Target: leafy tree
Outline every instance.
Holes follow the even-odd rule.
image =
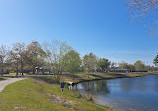
[[[130,64],[128,64],[128,70],[132,71],[136,70],[135,69],[134,65]]]
[[[1,44],[0,51],[0,62],[1,72],[1,76],[3,76],[3,72],[5,65],[5,63],[7,59],[8,54],[8,50],[6,46],[2,45]]]
[[[128,63],[124,62],[123,62],[119,64],[119,67],[123,69],[128,69]]]
[[[73,50],[72,50],[67,53],[66,54],[63,59],[65,60],[65,67],[66,71],[67,71],[74,75],[76,72],[80,71],[81,61],[81,59],[78,52]]]
[[[32,43],[27,46],[26,51],[26,63],[30,69],[31,67],[34,75],[35,73],[35,67],[38,68],[43,66],[44,62],[44,58],[46,57],[46,53],[45,52],[41,47],[41,46],[37,41],[33,41]]]
[[[138,71],[142,71],[143,70],[145,66],[143,62],[139,60],[135,62],[134,65],[136,70]]]
[[[131,71],[135,70],[135,69],[134,65],[126,63],[127,62],[123,62],[119,64],[119,67],[123,69]]]
[[[158,55],[155,56],[157,57],[155,57],[153,63],[156,65],[154,66],[158,66]]]
[[[109,67],[111,62],[107,59],[105,58],[100,58],[97,63],[98,67],[99,68],[100,68],[102,72],[105,72]]]
[[[85,68],[85,72],[86,70],[89,74],[89,72],[94,72],[96,69],[96,65],[97,61],[96,57],[97,59],[96,55],[92,54],[94,53],[88,53],[90,54],[86,54],[83,58],[83,64]]]

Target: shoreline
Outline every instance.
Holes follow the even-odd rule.
[[[106,80],[118,79],[127,78],[137,78],[151,75],[158,75],[158,73],[144,73],[146,74],[142,73],[140,74],[138,74],[134,76],[132,75],[133,76],[129,76],[129,75],[124,77],[120,76],[116,77],[110,77],[108,78],[104,77],[106,78],[93,79],[87,80],[89,79],[85,80],[87,79],[83,80],[79,80],[78,82],[74,82],[74,85],[76,85],[80,83],[93,81]],[[107,108],[112,110],[113,111],[117,111],[117,109],[113,109],[113,108],[107,105],[101,105]],[[93,101],[94,103],[99,105],[101,104],[96,103],[98,102]],[[80,91],[79,93],[81,94]],[[69,85],[70,85],[70,84],[69,83]]]
[[[26,103],[20,107],[24,108],[30,108],[30,110],[36,110],[36,107],[28,107],[31,105],[29,104],[37,105],[36,102],[32,101],[25,101],[25,96],[31,95],[28,97],[31,99],[35,99],[35,101],[39,101],[42,106],[39,107],[41,108],[45,108],[49,106],[53,109],[55,108],[58,109],[66,109],[71,110],[72,108],[85,111],[90,110],[88,111],[92,110],[91,108],[95,108],[95,110],[93,111],[98,111],[98,107],[101,111],[115,111],[118,109],[114,109],[109,106],[100,105],[98,104],[94,101],[92,103],[93,98],[90,96],[86,97],[80,93],[78,92],[72,91],[67,88],[64,89],[64,95],[60,90],[59,80],[58,82],[56,76],[52,75],[50,76],[40,76],[32,78],[30,78],[20,81],[17,82],[7,86],[0,95],[4,102],[3,106],[0,102],[0,106],[3,108],[9,109],[13,109],[19,103],[18,99],[22,100],[21,103]],[[93,81],[98,80],[107,80],[121,78],[130,78],[141,77],[149,75],[158,75],[158,73],[152,73],[148,72],[150,73],[139,73],[119,74],[105,73],[89,74],[89,78],[86,73],[79,73],[72,76],[73,75],[62,75],[61,78],[65,81],[72,81],[76,84],[83,82]],[[8,101],[12,103],[12,106],[10,107],[7,106]],[[68,103],[76,103],[78,105],[71,104],[69,105]],[[67,103],[64,102],[63,103],[59,103],[63,101],[69,102]],[[44,102],[40,101],[41,99],[46,102]],[[11,100],[10,97],[14,97]],[[30,87],[30,86],[34,86],[35,87]],[[60,104],[55,104],[58,103]],[[51,106],[54,105],[53,107]]]
[[[75,79],[77,80],[72,80],[71,81],[72,77],[69,77],[67,81],[67,78],[63,78],[66,79],[66,83],[69,85],[71,85],[73,84],[69,84],[72,83],[74,84],[72,85],[74,85],[84,82],[96,81],[101,80],[109,80],[113,79],[126,78],[130,78],[143,77],[149,75],[158,75],[158,72],[148,72],[143,73],[128,73],[124,74],[120,73],[105,73],[101,74],[103,73],[89,74],[90,75],[89,79],[87,76],[86,78],[82,76],[87,74],[83,73],[81,76],[81,74],[76,78]],[[91,77],[94,76],[96,77]],[[78,75],[77,73],[76,75]]]

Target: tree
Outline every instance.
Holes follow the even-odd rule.
[[[116,71],[116,67],[117,63],[113,62],[111,64],[111,69],[115,72]]]
[[[155,56],[157,57],[155,57],[153,63],[156,65],[154,66],[158,66],[158,55]]]
[[[33,41],[32,43],[27,46],[26,51],[26,63],[28,66],[28,67],[32,69],[34,75],[35,73],[35,68],[38,68],[43,66],[45,62],[44,61],[45,56],[46,58],[46,53],[45,52],[41,47],[41,46],[37,41]]]
[[[8,50],[6,46],[2,45],[1,44],[0,51],[0,62],[1,72],[1,76],[3,76],[3,72],[5,65],[5,63],[7,59],[8,54]]]
[[[119,64],[119,67],[125,70],[127,70],[131,71],[135,70],[134,65],[126,63],[127,62],[123,62]]]
[[[43,48],[46,53],[47,57],[47,60],[46,61],[50,63],[51,67],[50,65],[51,68],[52,66],[54,73],[58,74],[62,74],[63,70],[64,72],[65,64],[65,59],[63,59],[66,53],[67,54],[71,49],[72,51],[72,47],[71,47],[65,42],[58,41],[56,40],[51,41],[53,42],[48,43],[44,42],[46,43],[43,43]]]
[[[143,70],[145,66],[143,62],[139,60],[135,62],[134,65],[136,70],[138,71],[142,71]]]
[[[100,58],[97,63],[98,67],[99,68],[100,68],[102,72],[105,72],[109,67],[111,62],[107,59],[105,58]]]
[[[143,16],[157,11],[158,5],[158,1],[156,0],[129,0],[128,5],[126,5],[130,8],[131,12],[131,13],[134,17]]]
[[[67,71],[74,75],[76,72],[80,71],[81,61],[81,59],[79,53],[76,51],[72,50],[67,53],[65,55],[63,59],[65,60],[65,67],[66,71]]]
[[[112,62],[111,64],[111,68],[115,68],[117,64],[118,63]]]
[[[23,76],[24,70],[24,64],[26,53],[26,47],[24,43],[15,43],[13,46],[12,51],[11,49],[10,53],[12,57],[12,60],[17,62],[17,65],[19,61],[20,64],[20,71]],[[17,67],[17,73],[18,71],[18,65]]]
[[[92,54],[94,53],[88,53],[90,54],[86,54],[83,58],[83,64],[85,68],[85,71],[87,71],[89,75],[89,72],[94,72],[96,69],[96,65],[97,61],[96,57],[97,59],[96,55]]]
[[[119,67],[123,69],[128,69],[128,63],[124,62],[123,62],[119,64]]]
[[[134,65],[130,64],[128,64],[128,68],[130,71],[134,71],[135,69]]]
[[[148,15],[149,15],[149,14],[153,16],[151,17],[155,19],[153,23],[153,25],[151,31],[152,36],[157,35],[158,33],[157,34],[158,30],[158,21],[157,23],[158,19],[157,17],[158,11],[158,0],[129,0],[128,4],[126,5],[128,6],[130,10],[130,15],[133,16],[131,17],[135,19],[136,18]]]

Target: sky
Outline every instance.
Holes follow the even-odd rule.
[[[31,43],[33,41],[37,41],[41,43],[45,41],[50,41],[54,39],[66,42],[81,54],[81,56],[92,52],[97,56],[102,58],[106,58],[113,62],[119,63],[122,62],[127,62],[133,64],[137,60],[141,60],[147,65],[153,65],[153,60],[158,51],[157,44],[158,37],[151,37],[148,32],[148,25],[150,21],[151,17],[145,17],[134,20],[131,22],[127,7],[125,6],[126,0],[0,0],[0,45],[5,45],[10,46],[17,42],[23,42],[27,44]]]

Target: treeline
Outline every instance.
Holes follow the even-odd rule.
[[[95,55],[96,54],[90,53],[85,55],[81,58],[79,53],[66,43],[61,41],[53,40],[54,41],[41,43],[34,41],[27,45],[24,43],[17,43],[13,44],[11,48],[6,47],[8,46],[1,45],[0,48],[0,69],[2,77],[4,73],[15,72],[17,72],[17,77],[19,71],[22,75],[25,73],[33,73],[33,74],[41,72],[42,73],[52,73],[56,74],[69,73],[73,74],[77,72],[85,72],[89,73],[94,72],[106,72],[110,71],[111,72],[124,71],[128,70],[129,71],[136,71],[151,70],[155,70],[155,67],[145,66],[145,64],[141,61],[136,61],[134,65],[130,64],[124,62],[119,64],[112,62],[105,58],[100,58]]]

